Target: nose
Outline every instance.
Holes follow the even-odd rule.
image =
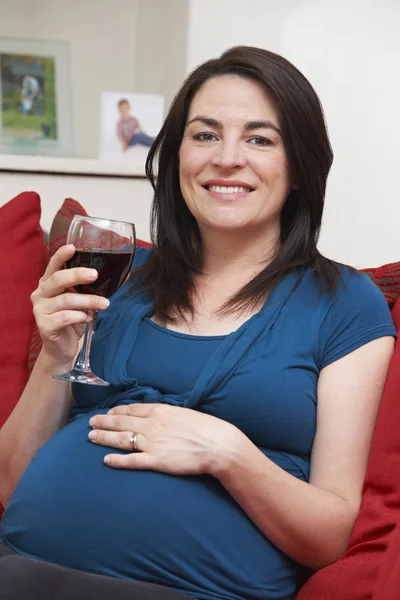
[[[239,140],[225,140],[220,141],[216,148],[212,157],[212,164],[223,169],[233,169],[244,166],[246,162],[245,154],[243,149]]]

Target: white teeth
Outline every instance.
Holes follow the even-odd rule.
[[[230,187],[225,186],[212,185],[208,186],[209,191],[226,194],[230,194],[242,192],[251,192],[251,190],[252,189],[239,186],[228,186]]]

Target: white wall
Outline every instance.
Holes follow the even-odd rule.
[[[360,267],[377,265],[400,260],[400,198],[398,180],[400,165],[400,0],[278,0],[190,0],[187,63],[187,73],[198,64],[232,46],[240,44],[259,46],[283,55],[294,63],[310,80],[320,97],[324,107],[335,155],[335,159],[328,185],[326,209],[320,244],[320,250],[335,259]]]
[[[92,177],[67,175],[50,175],[26,173],[6,173],[0,172],[0,206],[21,192],[31,190],[37,192],[41,197],[42,215],[41,224],[44,229],[49,231],[55,214],[66,197],[71,197],[79,201],[91,216],[103,216],[107,218],[124,220],[135,223],[138,238],[149,241],[149,217],[152,198],[152,192],[150,184],[145,179]]]
[[[70,48],[71,87],[73,123],[76,155],[80,157],[98,157],[99,108],[100,94],[102,90],[134,90],[135,72],[136,25],[138,0],[57,0],[0,0],[0,36],[45,40],[68,41]]]
[[[137,61],[135,76],[135,91],[145,93],[161,93],[165,98],[165,110],[167,110],[172,100],[182,83],[185,75],[188,26],[188,0],[138,0],[137,17],[136,44],[135,54]]]

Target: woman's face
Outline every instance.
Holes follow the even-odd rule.
[[[271,98],[258,83],[232,74],[208,80],[196,94],[191,104],[180,150],[180,182],[182,194],[189,209],[197,221],[201,232],[212,230],[253,233],[280,237],[280,213],[292,186],[289,174],[287,157],[279,129],[278,113]]]

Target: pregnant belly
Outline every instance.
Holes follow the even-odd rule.
[[[79,417],[53,437],[37,454],[23,475],[4,514],[0,529],[2,539],[21,553],[66,566],[115,576],[155,582],[203,597],[239,598],[245,589],[247,598],[282,598],[282,583],[289,594],[294,592],[299,573],[299,567],[269,543],[217,481],[209,476],[177,477],[149,471],[115,470],[104,465],[103,458],[111,449],[92,444],[88,439],[90,413]],[[204,590],[212,591],[216,595],[206,596]]]

